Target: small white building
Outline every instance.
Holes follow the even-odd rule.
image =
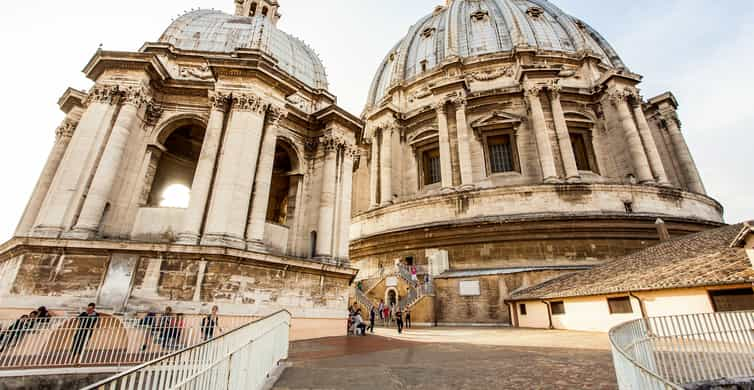
[[[507,301],[514,327],[545,328],[590,331],[606,331],[619,324],[636,318],[743,310],[754,310],[754,249],[753,222],[719,228],[665,242],[586,271],[568,274],[532,287],[513,292],[511,298]]]

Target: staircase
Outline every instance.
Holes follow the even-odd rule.
[[[354,295],[357,302],[365,307],[366,307],[367,311],[371,311],[372,308],[376,306],[366,294],[362,291],[355,287],[354,288]]]

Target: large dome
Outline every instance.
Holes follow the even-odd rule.
[[[599,57],[608,66],[618,68],[625,67],[618,55],[601,35],[582,21],[566,14],[547,0],[448,0],[449,5],[437,7],[433,13],[424,17],[411,27],[408,34],[392,49],[380,66],[370,91],[368,105],[372,105],[382,99],[391,85],[415,78],[431,70],[448,58],[458,57],[465,58],[510,52],[516,49],[532,49],[542,52],[558,52],[562,54],[578,56],[588,52]]]
[[[178,49],[195,51],[229,53],[239,48],[250,49],[258,49],[274,57],[282,70],[315,89],[327,89],[328,85],[324,66],[314,51],[300,40],[280,30],[267,18],[261,15],[253,17],[236,16],[213,10],[196,10],[183,15],[171,24],[161,37],[160,42],[173,44]]]

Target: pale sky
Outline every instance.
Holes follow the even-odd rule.
[[[754,0],[631,0],[552,0],[568,13],[582,18],[603,34],[633,71],[646,76],[641,91],[647,99],[669,90],[681,101],[680,114],[686,137],[710,194],[726,206],[726,221],[731,223],[754,218],[754,171],[752,165],[754,109],[750,100],[754,89],[754,74],[750,69],[754,61]],[[80,72],[101,43],[106,50],[137,50],[146,41],[156,41],[174,17],[193,8],[214,8],[233,13],[234,0],[77,0],[71,1],[25,0],[4,3],[0,19],[0,37],[5,55],[0,67],[5,93],[0,95],[0,103],[4,140],[0,145],[1,176],[4,187],[0,204],[0,241],[10,238],[52,146],[55,130],[63,116],[55,103],[68,86],[87,90],[92,84]],[[328,71],[331,91],[338,96],[340,105],[357,115],[361,113],[373,75],[384,56],[415,22],[445,0],[280,0],[283,17],[279,28],[303,39],[319,53]]]

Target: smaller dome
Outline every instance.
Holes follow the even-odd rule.
[[[171,24],[161,37],[160,42],[169,43],[182,50],[221,53],[230,53],[240,48],[247,49],[258,49],[274,57],[278,62],[279,67],[287,73],[313,88],[326,90],[328,86],[325,69],[317,54],[302,41],[280,30],[267,18],[261,15],[251,17],[230,15],[216,10],[196,10],[183,15]]]

